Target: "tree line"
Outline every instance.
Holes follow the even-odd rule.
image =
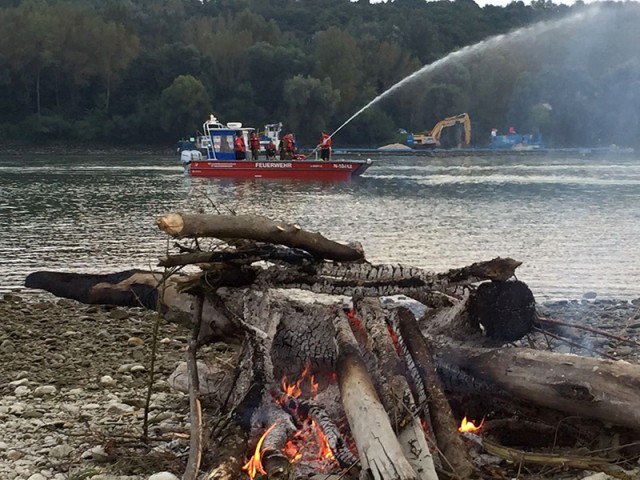
[[[405,139],[399,131],[424,132],[443,118],[465,112],[471,116],[474,146],[486,145],[492,127],[504,134],[510,126],[523,133],[542,133],[549,146],[640,146],[640,52],[635,47],[640,39],[640,3],[605,3],[596,8],[579,2],[571,6],[536,0],[527,6],[519,0],[504,7],[479,6],[472,0],[435,1],[399,0],[377,3],[343,0],[0,0],[0,140],[27,142],[96,142],[115,145],[132,144],[171,145],[181,137],[193,135],[212,112],[222,121],[239,121],[257,127],[280,121],[295,134],[300,145],[315,145],[323,128],[331,132],[371,100],[421,68],[423,72],[355,117],[334,139],[335,144],[370,147]]]

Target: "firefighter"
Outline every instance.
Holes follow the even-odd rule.
[[[270,160],[275,160],[276,154],[276,147],[273,141],[274,140],[270,140],[268,145],[266,146],[266,150],[267,158]]]
[[[321,136],[319,147],[321,152],[321,159],[324,161],[329,161],[331,154],[331,136],[327,132],[323,130]]]
[[[290,131],[283,138],[285,154],[285,158],[289,160],[293,160],[295,153],[295,147],[293,135]]]
[[[252,155],[252,159],[253,161],[257,161],[259,157],[260,145],[260,141],[258,136],[255,131],[252,131],[250,137],[249,142]]]
[[[242,134],[241,130],[236,132],[236,137],[234,145],[235,155],[236,160],[246,160],[246,148]]]

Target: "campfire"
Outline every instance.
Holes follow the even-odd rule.
[[[361,245],[337,243],[293,225],[258,217],[172,214],[157,219],[158,227],[175,238],[199,240],[179,245],[180,253],[159,259],[167,274],[137,272],[111,279],[91,276],[92,287],[74,288],[83,278],[41,271],[30,279],[32,287],[56,280],[90,299],[116,297],[120,303],[159,305],[166,311],[190,308],[192,336],[186,361],[191,412],[190,454],[184,479],[193,480],[204,467],[207,479],[253,478],[305,478],[317,473],[378,479],[466,479],[480,473],[497,478],[510,478],[524,468],[572,468],[605,472],[618,478],[634,478],[624,472],[634,464],[633,442],[640,427],[640,366],[525,347],[520,341],[541,325],[531,290],[514,276],[520,262],[502,257],[439,273],[401,265],[373,265],[366,262]],[[236,346],[236,364],[205,372],[199,371],[198,348],[216,342]],[[227,434],[206,429],[208,410],[230,417],[237,429],[233,443]],[[202,249],[205,236],[227,242],[223,248]],[[188,264],[200,267],[196,274],[174,274]],[[214,448],[220,436],[234,450]],[[412,302],[387,302],[401,295]]]

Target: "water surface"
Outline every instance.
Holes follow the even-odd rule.
[[[201,208],[212,213],[212,208],[246,214],[259,214],[295,223],[338,241],[360,240],[370,261],[404,263],[438,272],[499,256],[516,258],[524,263],[516,272],[531,287],[538,300],[582,297],[585,292],[594,291],[601,297],[640,298],[640,258],[637,245],[640,234],[640,156],[601,156],[593,158],[567,154],[563,156],[465,157],[450,159],[390,156],[378,158],[362,178],[351,182],[326,183],[268,180],[245,181],[211,180],[185,177],[176,157],[44,156],[0,156],[0,292],[21,288],[27,273],[43,269],[93,273],[104,273],[134,268],[152,268],[173,242],[153,224],[156,216],[175,211],[194,212]]]

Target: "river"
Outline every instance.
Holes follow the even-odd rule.
[[[341,242],[356,240],[363,244],[368,260],[374,263],[407,263],[437,272],[500,256],[514,258],[523,262],[516,274],[532,288],[537,300],[579,299],[587,292],[596,292],[599,298],[640,298],[640,155],[584,157],[577,155],[432,158],[399,156],[374,157],[374,164],[362,178],[350,182],[326,183],[264,180],[236,181],[185,177],[177,157],[147,156],[4,156],[0,154],[0,292],[21,290],[27,273],[39,270],[104,273],[134,268],[154,269],[158,257],[173,245],[153,223],[157,216],[174,211],[193,212],[199,210],[258,214],[287,221]]]

